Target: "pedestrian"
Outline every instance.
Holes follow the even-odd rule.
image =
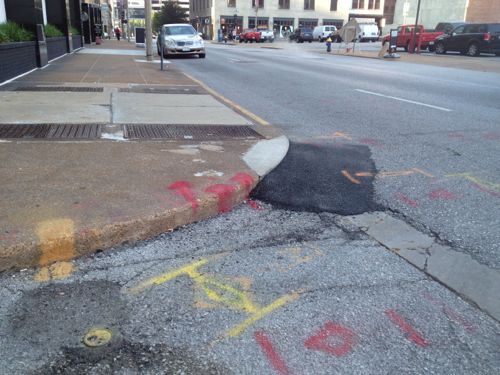
[[[115,34],[115,35],[118,41],[120,41],[121,31],[119,27],[117,25],[117,28],[116,26],[114,30]]]
[[[331,52],[331,50],[332,38],[330,34],[326,40],[326,42],[327,52]]]

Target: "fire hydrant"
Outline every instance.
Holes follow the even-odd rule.
[[[327,52],[331,52],[331,48],[332,40],[330,36],[326,39],[326,42]]]

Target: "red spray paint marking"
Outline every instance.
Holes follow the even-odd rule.
[[[384,311],[391,321],[395,324],[404,332],[405,332],[405,336],[419,346],[424,347],[428,346],[428,342],[407,322],[405,321],[403,317],[399,315],[396,311],[392,309],[387,309],[389,310]]]
[[[234,185],[220,184],[215,184],[205,189],[205,192],[209,193],[214,194],[218,197],[218,209],[220,213],[228,212],[231,208],[231,198],[233,194],[237,189]]]
[[[323,328],[304,342],[305,347],[309,349],[322,351],[339,357],[347,355],[356,343],[356,336],[354,332],[348,328],[341,325],[330,322],[327,322]],[[329,337],[333,337],[335,336],[341,339],[341,344],[332,344],[327,341]]]
[[[438,189],[434,190],[429,193],[429,197],[434,200],[454,200],[458,197],[455,194],[447,190],[443,189]]]
[[[245,173],[239,173],[237,174],[231,178],[231,181],[233,181],[237,183],[244,188],[248,195],[250,192],[254,182],[254,178],[250,175]]]
[[[442,301],[439,300],[427,293],[424,293],[423,296],[433,304],[441,308],[445,315],[452,320],[457,323],[463,326],[468,333],[474,333],[477,329],[477,327],[455,312]]]
[[[419,203],[417,201],[413,200],[405,195],[401,193],[396,193],[395,195],[397,199],[412,207],[419,207]]]
[[[449,138],[456,139],[462,139],[462,141],[465,137],[464,134],[460,133],[449,133],[448,136]]]
[[[497,192],[484,187],[478,184],[474,183],[472,183],[473,186],[479,190],[483,192],[485,192],[495,197],[500,198],[500,193]]]
[[[195,194],[192,189],[192,184],[186,181],[177,181],[168,186],[168,189],[177,191],[175,193],[178,195],[182,196],[187,202],[191,203],[192,209],[195,210],[198,208],[198,202],[196,201]]]
[[[484,138],[490,140],[496,140],[500,139],[500,134],[495,133],[491,132],[489,133],[487,133],[483,135]]]
[[[278,374],[283,375],[291,374],[286,365],[284,361],[279,354],[274,348],[271,342],[267,336],[264,331],[254,332],[254,337],[274,369]]]
[[[263,207],[256,201],[249,199],[248,198],[247,203],[252,209],[260,211],[261,210],[263,210]]]

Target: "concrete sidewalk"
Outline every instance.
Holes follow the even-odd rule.
[[[0,177],[2,181],[0,188],[0,271],[41,266],[40,279],[64,277],[71,269],[71,263],[64,262],[79,256],[125,243],[147,239],[180,226],[224,212],[244,201],[262,176],[280,162],[288,149],[288,140],[269,125],[166,64],[166,69],[161,71],[158,61],[146,63],[143,50],[131,43],[105,40],[102,45],[89,47],[51,62],[48,66],[0,87]]]

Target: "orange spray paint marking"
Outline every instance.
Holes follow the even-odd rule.
[[[193,188],[192,184],[186,181],[177,181],[168,186],[169,191],[170,190],[174,190],[176,194],[183,197],[187,202],[191,203],[192,209],[195,210],[198,208],[198,203],[196,199],[195,194],[192,189]]]
[[[234,193],[237,189],[234,185],[220,184],[216,184],[209,187],[205,189],[205,192],[216,195],[218,199],[218,209],[219,213],[223,213],[228,212],[231,208],[231,199]]]
[[[352,176],[347,170],[342,170],[342,175],[348,179],[351,182],[355,184],[361,184],[361,181],[360,181]]]
[[[41,254],[39,261],[40,266],[52,266],[42,268],[34,278],[39,281],[47,281],[52,278],[57,279],[61,279],[69,276],[73,272],[73,267],[72,263],[64,262],[73,258],[76,256],[75,240],[75,230],[73,221],[70,219],[57,219],[39,223],[36,230],[39,239]]]

